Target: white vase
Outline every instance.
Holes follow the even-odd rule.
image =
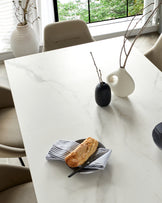
[[[112,91],[113,91],[116,96],[122,97],[126,97],[130,95],[134,90],[135,89],[135,85],[134,81],[130,75],[125,69],[126,68],[119,68],[118,70],[114,72],[107,76],[107,82],[110,86]]]
[[[16,28],[13,32],[11,36],[11,46],[13,53],[14,56],[17,57],[23,56],[31,54],[38,53],[39,49],[39,44],[34,31],[29,24],[27,24],[23,26],[19,25],[18,24]]]

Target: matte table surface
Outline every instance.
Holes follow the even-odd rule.
[[[97,64],[102,72],[103,80],[106,81],[106,76],[119,68],[119,55],[122,44],[123,38],[115,38],[91,43],[13,59],[5,61],[8,76],[24,143],[31,172],[38,203],[84,203],[162,203],[162,153],[153,142],[152,135],[152,131],[156,124],[162,122],[162,74],[156,67],[134,48],[133,49],[127,63],[126,68],[135,81],[135,91],[127,98],[120,98],[112,94],[112,99],[109,106],[102,108],[96,104],[94,96],[95,88],[98,83],[97,74],[90,53],[92,51]],[[86,175],[78,174],[70,178],[66,177],[71,173],[71,169],[67,167],[65,163],[57,161],[47,161],[45,157],[54,142],[60,139],[69,140],[76,140],[85,138],[89,136],[95,138],[112,151],[109,161],[105,170]]]

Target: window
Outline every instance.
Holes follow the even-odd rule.
[[[15,17],[15,13],[13,9],[13,5],[11,0],[0,0],[0,32],[0,53],[10,50],[10,37],[11,33],[15,28],[16,21]]]
[[[143,8],[143,0],[53,0],[54,2],[55,13],[55,17],[56,21],[60,21],[76,19],[81,19],[88,23],[103,21],[108,20],[117,19],[132,16],[138,14],[142,14],[141,11]]]
[[[96,22],[103,21],[99,23],[90,23],[88,26],[92,35],[96,39],[94,40],[99,40],[118,36],[123,35],[128,25],[130,18],[126,18],[127,16],[131,16],[137,13],[142,9],[143,5],[143,0],[33,0],[35,3],[36,1],[38,16],[40,16],[40,20],[35,22],[33,26],[37,33],[38,39],[40,36],[40,46],[43,42],[43,32],[46,25],[55,21],[60,21],[72,19],[83,19],[86,23],[92,22]],[[15,10],[13,6],[12,0],[0,0],[0,57],[0,61],[13,57],[10,45],[10,37],[13,30],[15,29],[17,22],[15,15]],[[158,30],[158,23],[159,15],[158,12],[154,19],[154,23],[150,22],[151,24],[145,30],[145,32],[153,32]],[[145,6],[153,2],[156,4],[162,0],[144,0],[144,6]],[[147,17],[145,16],[142,20],[146,21]],[[143,13],[147,13],[148,11],[146,8]]]

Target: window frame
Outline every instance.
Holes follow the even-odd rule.
[[[88,10],[87,8],[88,14],[88,23],[86,24],[94,23],[98,23],[106,21],[113,21],[121,19],[125,19],[130,17],[132,17],[128,15],[129,9],[128,11],[129,5],[128,0],[126,0],[126,9],[127,7],[126,12],[126,16],[124,17],[120,17],[120,18],[103,20],[99,21],[91,22],[91,13],[90,4],[90,0],[87,0],[88,6]],[[57,0],[53,0],[53,6],[54,12],[55,22],[59,22],[59,16],[58,9]]]

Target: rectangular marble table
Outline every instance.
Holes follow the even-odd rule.
[[[123,38],[115,38],[72,47],[9,60],[5,61],[5,63],[23,139],[31,172],[38,203],[84,203],[147,203],[162,203],[162,153],[153,142],[152,135],[152,131],[155,125],[162,121],[162,73],[141,54],[134,48],[128,60],[126,68],[133,78],[135,82],[135,91],[127,98],[122,98],[115,96],[112,92],[112,99],[109,106],[102,108],[95,103],[94,92],[98,81],[97,74],[90,53],[92,51],[98,66],[102,71],[103,79],[105,82],[107,75],[119,68],[119,54]],[[70,178],[67,177],[71,170],[65,164],[58,161],[51,162],[46,160],[45,157],[50,148],[58,139],[75,140],[88,137],[89,136],[94,137],[108,148],[113,150],[107,166],[105,170],[88,175],[78,174]]]

